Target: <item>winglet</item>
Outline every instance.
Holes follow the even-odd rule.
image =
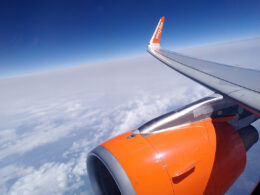
[[[160,48],[160,42],[161,34],[163,27],[165,17],[163,17],[165,16],[161,17],[157,26],[149,43],[148,47],[156,48]]]

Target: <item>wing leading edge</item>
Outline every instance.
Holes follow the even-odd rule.
[[[208,88],[220,94],[229,98],[233,101],[256,115],[260,116],[260,71],[247,69],[203,60],[187,56],[174,52],[166,50],[160,48],[160,39],[163,25],[164,21],[164,17],[162,17],[159,22],[151,39],[148,46],[147,51],[159,60],[171,68],[195,81]]]

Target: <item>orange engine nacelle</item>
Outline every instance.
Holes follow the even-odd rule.
[[[130,131],[109,140],[99,146],[89,153],[87,161],[88,172],[93,190],[97,194],[149,194],[221,194],[225,193],[232,184],[242,172],[246,163],[246,150],[243,140],[236,129],[227,122],[231,117],[218,117],[214,119],[208,118],[173,128],[148,134],[142,134],[138,131]]]

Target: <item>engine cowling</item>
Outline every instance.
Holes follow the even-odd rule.
[[[240,133],[229,123],[235,116],[225,116],[227,103],[224,110],[222,100],[214,98],[214,101],[207,101],[201,104],[196,103],[174,112],[166,114],[151,121],[134,131],[130,131],[115,137],[105,142],[90,152],[88,156],[87,163],[88,172],[92,187],[95,194],[205,194],[223,194],[232,184],[242,172],[246,163],[246,154],[245,139],[248,149],[258,139],[258,135],[253,127],[244,127],[242,132],[252,132],[250,133]],[[217,116],[218,108],[222,108],[221,116]],[[193,115],[189,115],[192,111]]]

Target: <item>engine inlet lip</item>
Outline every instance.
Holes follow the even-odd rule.
[[[135,190],[131,182],[126,173],[121,165],[112,153],[102,145],[100,145],[95,148],[88,154],[87,161],[87,168],[89,176],[89,178],[92,178],[93,174],[95,174],[93,169],[93,165],[91,165],[91,159],[94,157],[98,158],[103,164],[109,172],[113,178],[117,185],[121,193],[121,194],[134,195],[136,194]],[[101,190],[96,188],[97,184],[93,179],[89,179],[95,193],[96,194],[101,194]]]

